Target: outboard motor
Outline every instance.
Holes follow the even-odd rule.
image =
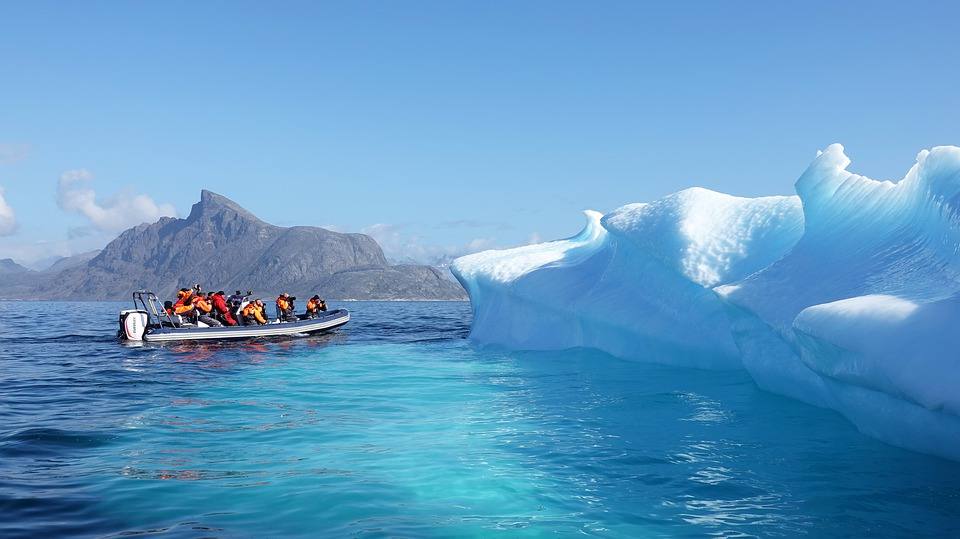
[[[146,310],[125,310],[120,312],[119,321],[120,328],[118,332],[118,337],[122,339],[133,341],[142,341],[145,332],[147,328],[148,314]]]

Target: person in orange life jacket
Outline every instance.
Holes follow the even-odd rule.
[[[185,288],[181,288],[177,293],[177,300],[171,305],[175,313],[177,308],[184,304],[185,299],[191,295],[190,289]]]
[[[230,311],[230,308],[227,304],[223,291],[220,291],[214,294],[212,292],[209,297],[212,305],[218,314],[220,320],[227,325],[232,326],[236,326],[237,322],[233,317]]]
[[[181,288],[177,294],[178,300],[174,304],[174,308],[184,304],[188,304],[197,295],[201,295],[201,287],[198,283],[191,288]]]
[[[316,295],[308,300],[306,307],[306,313],[309,318],[314,318],[320,315],[320,311],[326,311],[327,307],[324,300],[317,295]]]
[[[195,314],[195,310],[192,305],[193,295],[193,290],[182,287],[178,293],[178,299],[173,305],[174,313],[186,317],[191,317]]]
[[[286,293],[284,293],[276,299],[277,318],[282,321],[297,321],[297,318],[294,312],[294,305],[293,303],[296,298]]]
[[[183,306],[189,306],[195,296],[200,294],[201,286],[198,284],[191,288],[181,288],[177,294],[178,299],[173,305],[174,311],[178,314],[188,313],[190,309],[184,309],[183,313],[177,312],[177,308]]]
[[[176,302],[168,300],[164,302],[164,311],[169,317],[167,321],[169,324],[171,321],[174,327],[179,327],[185,320],[177,313],[176,309],[182,306],[185,296],[186,289],[181,289],[177,294],[178,298]]]
[[[193,304],[197,312],[197,316],[198,320],[211,327],[222,327],[223,324],[217,320],[212,315],[213,311],[213,307],[204,295],[200,293],[194,294]]]
[[[267,323],[264,314],[264,307],[263,303],[259,298],[247,304],[242,311],[242,318],[245,325],[252,325],[257,324],[262,325]]]
[[[213,310],[202,294],[188,289],[182,289],[183,295],[179,301],[178,299],[179,307],[175,303],[174,312],[182,317],[197,320],[209,326],[218,327],[223,325],[208,314]]]

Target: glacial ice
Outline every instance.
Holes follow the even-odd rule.
[[[650,203],[629,204],[604,215],[588,210],[586,228],[573,238],[512,249],[482,252],[457,259],[451,268],[470,295],[475,317],[471,337],[474,341],[522,349],[595,348],[626,359],[716,369],[745,368],[761,388],[839,411],[865,433],[902,447],[960,460],[960,147],[937,147],[920,153],[907,175],[899,182],[877,181],[846,171],[850,162],[838,143],[822,151],[795,184],[797,196],[740,198],[700,188],[687,189]]]

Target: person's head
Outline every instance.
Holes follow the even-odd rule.
[[[258,298],[259,299],[254,300],[254,303],[258,306],[263,306],[263,304],[262,300]]]
[[[236,290],[235,295],[239,296],[241,295],[241,291],[240,290]]]
[[[320,300],[320,299],[319,295],[314,295],[311,299],[315,301]]]
[[[221,291],[216,292],[215,296],[216,295],[221,296],[225,295],[225,292],[221,290]]]
[[[288,298],[290,297],[289,293],[284,292],[281,297]]]
[[[169,300],[168,300],[164,302],[164,308],[168,310],[173,308],[173,302]]]

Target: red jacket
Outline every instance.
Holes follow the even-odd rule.
[[[211,297],[214,309],[222,315],[227,324],[232,326],[237,324],[236,320],[233,318],[229,308],[223,295],[217,294]]]

